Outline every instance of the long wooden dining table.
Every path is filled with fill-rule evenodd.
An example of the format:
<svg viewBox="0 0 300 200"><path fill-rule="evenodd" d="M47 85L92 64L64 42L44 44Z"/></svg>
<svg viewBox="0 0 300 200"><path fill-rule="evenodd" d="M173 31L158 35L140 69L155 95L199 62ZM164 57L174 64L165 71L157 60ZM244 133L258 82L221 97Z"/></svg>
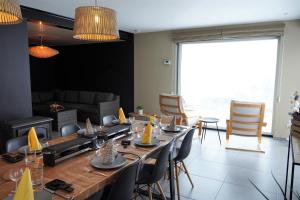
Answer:
<svg viewBox="0 0 300 200"><path fill-rule="evenodd" d="M74 197L74 199L79 200L87 199L89 197L102 189L108 184L113 181L117 174L122 172L125 167L135 161L138 155L143 160L147 159L152 154L157 151L161 147L167 144L174 139L178 139L186 133L189 129L184 129L178 133L167 133L163 132L157 136L159 141L159 145L151 148L139 147L135 146L133 140L130 145L125 148L120 144L123 138L116 141L117 150L128 160L125 166L114 170L101 170L91 167L90 162L91 157L95 154L95 150L87 152L59 163L53 167L44 166L43 173L43 182L44 184L54 179L60 179L71 184L74 189L73 192L69 193L62 191L56 191L61 194ZM15 186L14 182L8 180L8 173L11 168L25 167L25 162L21 161L13 164L0 159L0 199L2 199L9 195ZM170 191L170 195L169 199L175 200L174 173L174 168L171 153L169 159L169 163ZM67 136L58 138L48 141L49 145L52 145L71 140L77 137L76 133ZM53 193L52 199L59 200L64 199Z"/></svg>

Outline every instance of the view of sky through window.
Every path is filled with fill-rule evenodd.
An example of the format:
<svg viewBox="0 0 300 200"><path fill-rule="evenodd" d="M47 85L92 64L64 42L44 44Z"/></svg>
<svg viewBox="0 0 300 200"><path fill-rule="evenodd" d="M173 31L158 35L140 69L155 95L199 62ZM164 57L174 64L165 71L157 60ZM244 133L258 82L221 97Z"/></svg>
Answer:
<svg viewBox="0 0 300 200"><path fill-rule="evenodd" d="M202 116L209 117L216 117L220 119L220 127L226 127L226 121L229 117L230 101L233 100L258 102L262 102L266 103L265 118L267 125L263 130L265 132L271 132L275 82L276 70L278 39L261 39L259 40L225 41L181 44L180 75L179 82L180 94L182 95L186 105L194 107L200 111Z"/></svg>

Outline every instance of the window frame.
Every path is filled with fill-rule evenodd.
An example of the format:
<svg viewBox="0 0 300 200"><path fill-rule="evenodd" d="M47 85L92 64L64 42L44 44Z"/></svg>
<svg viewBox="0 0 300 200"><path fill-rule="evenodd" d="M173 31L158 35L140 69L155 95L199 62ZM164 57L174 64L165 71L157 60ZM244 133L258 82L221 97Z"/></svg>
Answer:
<svg viewBox="0 0 300 200"><path fill-rule="evenodd" d="M243 41L260 40L273 39L277 39L278 44L277 45L277 56L275 77L274 90L273 103L272 122L271 133L268 133L264 132L264 135L272 135L276 132L274 124L278 122L276 121L277 117L278 103L280 103L280 95L282 83L282 64L283 48L284 44L283 43L284 39L282 34L281 36L264 36L244 38L236 38L226 39L210 40L200 41L184 42L180 42L176 43L176 56L177 64L176 62L175 84L176 94L181 95L181 66L182 48L182 44L207 43L222 42Z"/></svg>

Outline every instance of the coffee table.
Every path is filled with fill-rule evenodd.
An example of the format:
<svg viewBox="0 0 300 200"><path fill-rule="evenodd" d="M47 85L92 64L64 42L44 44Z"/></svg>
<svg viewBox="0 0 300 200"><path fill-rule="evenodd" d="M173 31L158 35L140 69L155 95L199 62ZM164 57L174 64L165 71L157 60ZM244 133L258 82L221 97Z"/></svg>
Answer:
<svg viewBox="0 0 300 200"><path fill-rule="evenodd" d="M218 134L220 144L221 146L221 141L218 125L219 120L218 118L210 117L205 117L198 120L201 122L203 122L203 128L202 126L203 132L201 139L201 144L202 142L202 140L205 139L206 134L207 126L209 123L214 123L216 126Z"/></svg>

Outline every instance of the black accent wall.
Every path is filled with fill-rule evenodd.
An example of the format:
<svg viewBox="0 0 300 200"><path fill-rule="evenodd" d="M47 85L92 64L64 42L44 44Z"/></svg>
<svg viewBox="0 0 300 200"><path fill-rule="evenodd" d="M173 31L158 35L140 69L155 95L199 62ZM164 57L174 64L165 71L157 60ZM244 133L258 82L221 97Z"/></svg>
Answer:
<svg viewBox="0 0 300 200"><path fill-rule="evenodd" d="M56 69L56 67L58 72L59 68L58 66L57 68L59 62L58 59L59 59L58 55L50 58L44 59L37 58L30 56L30 64L31 84L31 90L34 91L49 91L54 89L59 88L59 86L56 79Z"/></svg>
<svg viewBox="0 0 300 200"><path fill-rule="evenodd" d="M56 88L70 90L84 90L93 91L112 92L120 95L121 105L126 113L134 110L134 106L133 102L134 96L134 45L133 34L127 33L127 41L92 44L69 46L59 46L53 47L59 50L60 54L52 58L46 59L38 59L31 57L30 60L31 69L32 91L46 91Z"/></svg>
<svg viewBox="0 0 300 200"><path fill-rule="evenodd" d="M28 47L27 26L25 22L15 25L4 25L0 26L0 96L0 120L7 120L18 119L32 116L31 92L30 77L29 59L28 52Z"/></svg>

